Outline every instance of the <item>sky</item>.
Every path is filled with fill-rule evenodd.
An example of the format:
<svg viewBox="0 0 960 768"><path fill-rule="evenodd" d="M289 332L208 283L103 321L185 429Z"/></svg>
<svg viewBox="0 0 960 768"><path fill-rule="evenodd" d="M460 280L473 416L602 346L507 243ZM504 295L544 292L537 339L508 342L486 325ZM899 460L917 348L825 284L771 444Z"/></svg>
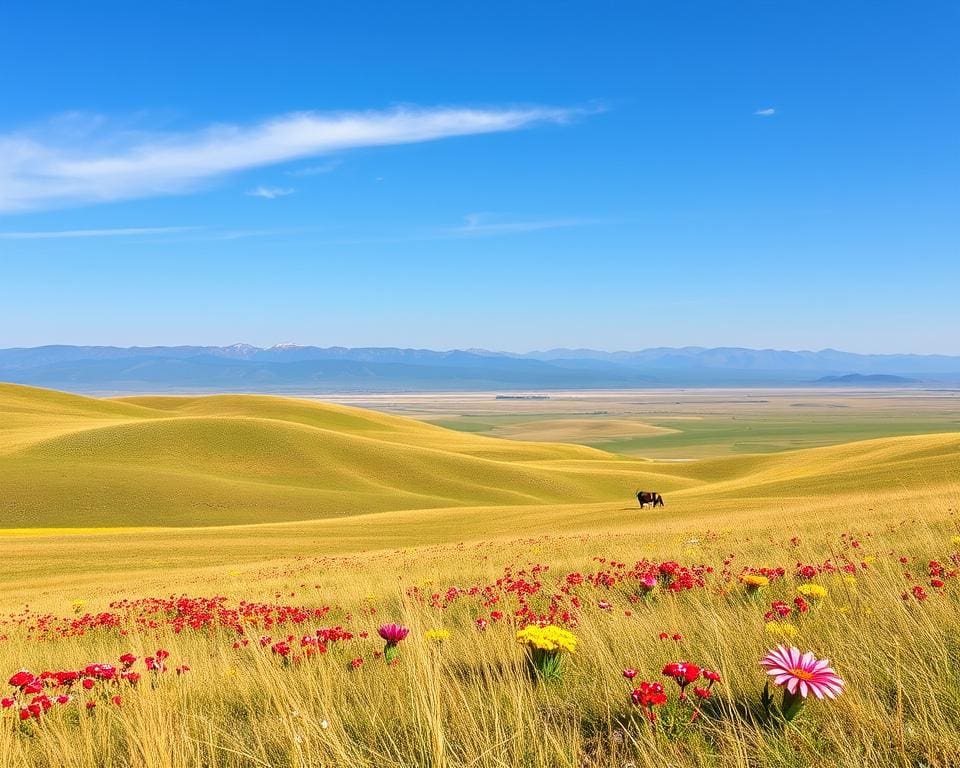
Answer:
<svg viewBox="0 0 960 768"><path fill-rule="evenodd" d="M684 345L960 354L960 5L954 2L582 2L178 2L152 3L7 0L0 5L0 347L64 344L299 344L528 350L570 346L612 350Z"/></svg>

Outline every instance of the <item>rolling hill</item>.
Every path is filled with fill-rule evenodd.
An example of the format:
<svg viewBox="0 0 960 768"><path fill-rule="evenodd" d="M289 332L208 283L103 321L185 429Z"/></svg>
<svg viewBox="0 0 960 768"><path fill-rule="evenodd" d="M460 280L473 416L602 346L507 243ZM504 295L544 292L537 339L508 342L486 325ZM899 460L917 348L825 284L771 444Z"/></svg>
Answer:
<svg viewBox="0 0 960 768"><path fill-rule="evenodd" d="M922 487L941 488L955 483L960 463L960 434L947 434L883 439L763 456L746 456L681 463L657 462L617 456L583 446L506 440L453 431L402 417L338 405L270 396L143 397L103 400L13 385L0 385L0 528L206 526L357 517L374 513L467 508L537 508L619 502L629 505L636 487L654 487L667 494L671 505L694 507L724 499L786 498Z"/></svg>

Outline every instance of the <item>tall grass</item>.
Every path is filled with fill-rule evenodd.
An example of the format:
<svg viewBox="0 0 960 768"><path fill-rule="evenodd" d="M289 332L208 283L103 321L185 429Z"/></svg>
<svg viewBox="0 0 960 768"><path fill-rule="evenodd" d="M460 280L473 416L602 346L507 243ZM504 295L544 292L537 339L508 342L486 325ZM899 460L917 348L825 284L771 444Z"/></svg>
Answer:
<svg viewBox="0 0 960 768"><path fill-rule="evenodd" d="M328 653L290 665L255 641L264 628L249 626L250 647L233 649L235 636L225 631L134 630L124 636L108 629L58 640L28 640L26 630L7 624L0 648L0 671L76 668L93 661L114 661L127 650L143 656L162 646L193 669L180 677L170 672L123 690L122 707L102 702L91 714L75 704L53 709L43 720L22 725L5 710L0 723L0 764L11 768L128 766L530 766L750 766L956 766L960 760L960 578L921 601L901 598L910 586L905 567L925 584L926 563L934 558L949 566L956 531L948 508L928 508L910 524L886 527L864 516L856 527L857 548L828 520L796 527L786 522L736 533L666 537L639 543L627 538L551 539L474 547L445 547L372 559L343 559L340 569L299 560L281 561L245 584L226 577L206 583L206 592L253 599L273 598L336 606L322 625L339 623L372 636L330 645ZM509 619L478 630L474 618L489 611L467 596L438 611L411 595L410 587L441 591L448 586L492 582L509 563L546 562L545 594L554 592L567 572L602 568L593 555L631 561L648 555L715 566L706 587L636 603L628 599L633 587L575 587L582 604L577 625L578 650L566 660L562 681L546 684L531 678ZM772 599L791 600L796 593L795 564L844 558L871 563L851 581L836 573L816 576L830 595L797 620L796 646L830 659L848 686L837 701L811 702L797 721L787 727L763 720L758 698L764 681L758 659L777 642L764 628L763 614ZM673 735L645 721L631 704L621 669L634 666L646 680L660 680L664 663L684 659L717 669L723 678L702 720ZM788 575L750 597L736 580L719 576L725 559L735 574L744 566L784 566ZM376 626L396 620L412 628L395 667L377 657ZM135 580L105 586L103 595L140 594ZM439 645L425 639L426 630L444 626L452 635ZM274 638L314 629L317 623L269 631ZM680 633L682 641L659 640L660 632ZM360 655L365 663L353 671L348 661ZM508 617L511 604L506 597L500 605Z"/></svg>

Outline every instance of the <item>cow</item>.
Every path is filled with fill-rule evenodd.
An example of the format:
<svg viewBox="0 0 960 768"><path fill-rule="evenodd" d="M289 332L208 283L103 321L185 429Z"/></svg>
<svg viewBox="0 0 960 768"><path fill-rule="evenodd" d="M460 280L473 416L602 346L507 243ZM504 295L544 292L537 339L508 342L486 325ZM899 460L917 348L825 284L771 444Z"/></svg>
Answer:
<svg viewBox="0 0 960 768"><path fill-rule="evenodd" d="M655 509L658 506L664 507L664 502L662 496L656 492L641 491L636 492L636 497L640 505L640 508L643 509L647 503L651 503Z"/></svg>

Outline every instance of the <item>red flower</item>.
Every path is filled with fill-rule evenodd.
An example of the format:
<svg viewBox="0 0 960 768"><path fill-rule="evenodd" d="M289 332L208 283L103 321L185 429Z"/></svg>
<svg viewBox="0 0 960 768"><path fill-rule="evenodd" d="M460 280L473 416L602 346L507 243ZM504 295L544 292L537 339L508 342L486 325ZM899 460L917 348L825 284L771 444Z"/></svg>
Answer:
<svg viewBox="0 0 960 768"><path fill-rule="evenodd" d="M666 703L667 697L661 684L657 682L653 683L642 681L639 686L630 693L631 700L635 705L643 708L645 715L652 723L656 718L653 707Z"/></svg>
<svg viewBox="0 0 960 768"><path fill-rule="evenodd" d="M702 673L704 679L708 680L711 683L720 682L720 675L715 671L705 669Z"/></svg>
<svg viewBox="0 0 960 768"><path fill-rule="evenodd" d="M636 669L628 668L623 670L622 674L625 679L632 680L638 673Z"/></svg>
<svg viewBox="0 0 960 768"><path fill-rule="evenodd" d="M83 689L89 690L93 688L96 682L91 678L85 678L82 683Z"/></svg>
<svg viewBox="0 0 960 768"><path fill-rule="evenodd" d="M663 668L662 673L666 676L674 678L678 685L682 688L698 679L701 673L700 666L686 662L676 662L668 664Z"/></svg>
<svg viewBox="0 0 960 768"><path fill-rule="evenodd" d="M32 673L26 670L21 670L13 675L9 680L9 684L15 687L21 688L32 682L36 679Z"/></svg>

